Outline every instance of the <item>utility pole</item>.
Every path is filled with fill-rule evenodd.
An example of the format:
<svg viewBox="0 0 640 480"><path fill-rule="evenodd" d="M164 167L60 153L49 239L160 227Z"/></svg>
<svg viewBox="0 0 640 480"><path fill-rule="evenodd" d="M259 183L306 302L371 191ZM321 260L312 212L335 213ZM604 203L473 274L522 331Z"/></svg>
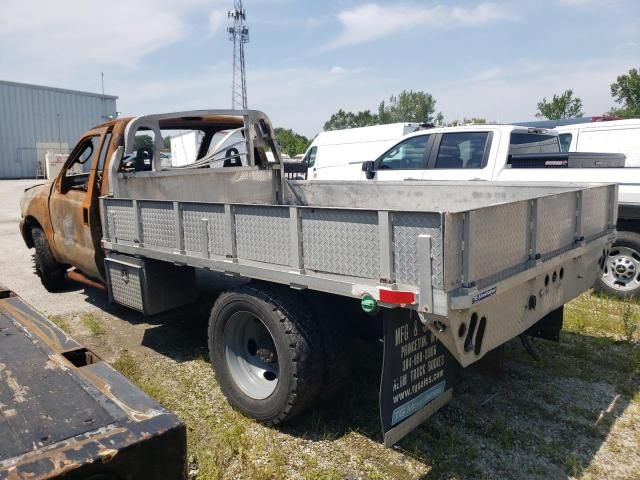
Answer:
<svg viewBox="0 0 640 480"><path fill-rule="evenodd" d="M244 23L246 19L246 13L242 5L242 0L234 0L234 9L228 12L228 17L233 19L233 25L228 28L229 40L233 42L233 70L232 93L232 109L247 109L247 101L246 80L245 65L244 44L249 43L249 29Z"/></svg>

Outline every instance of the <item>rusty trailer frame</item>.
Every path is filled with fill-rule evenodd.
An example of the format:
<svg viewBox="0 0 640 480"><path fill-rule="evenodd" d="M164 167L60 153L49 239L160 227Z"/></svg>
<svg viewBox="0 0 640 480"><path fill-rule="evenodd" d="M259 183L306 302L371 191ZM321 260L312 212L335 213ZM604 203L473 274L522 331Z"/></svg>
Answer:
<svg viewBox="0 0 640 480"><path fill-rule="evenodd" d="M186 478L186 429L179 419L140 390L119 373L34 310L20 298L7 289L0 287L0 479L88 479L117 480Z"/></svg>

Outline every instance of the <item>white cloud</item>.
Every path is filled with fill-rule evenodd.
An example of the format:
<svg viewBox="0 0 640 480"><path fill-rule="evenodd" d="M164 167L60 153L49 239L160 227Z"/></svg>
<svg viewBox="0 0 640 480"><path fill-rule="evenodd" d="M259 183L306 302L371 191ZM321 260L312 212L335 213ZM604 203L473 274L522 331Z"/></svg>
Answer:
<svg viewBox="0 0 640 480"><path fill-rule="evenodd" d="M595 0L558 0L558 1L561 5L576 6L581 6L593 4L595 3Z"/></svg>
<svg viewBox="0 0 640 480"><path fill-rule="evenodd" d="M133 67L145 56L183 38L187 32L185 16L206 4L205 0L114 0L104 4L82 0L21 0L12 2L3 2L0 24L0 59L23 59L18 65L37 67L44 71L63 70L71 66L99 63Z"/></svg>
<svg viewBox="0 0 640 480"><path fill-rule="evenodd" d="M275 126L290 128L305 135L312 136L321 131L323 123L339 108L350 110L369 109L387 95L388 87L380 87L380 80L366 71L343 67L344 73L332 73L332 68L299 67L278 69L274 68L254 69L249 65L247 75L249 108L266 111ZM177 72L169 78L129 79L123 78L112 83L112 90L119 94L118 109L126 115L209 108L226 108L230 106L230 89L231 71L229 63L219 63L199 72L190 74Z"/></svg>
<svg viewBox="0 0 640 480"><path fill-rule="evenodd" d="M464 82L443 84L435 86L431 90L438 103L437 107L443 111L447 119L463 118L462 116L482 116L491 121L518 121L533 120L536 112L536 105L544 96L548 98L555 93L560 93L569 88L574 89L574 93L583 100L585 115L598 115L606 112L614 105L609 86L619 74L627 69L632 59L617 58L565 63L555 63L523 60L515 61L508 67L498 66L487 69L487 72L500 72L493 75L480 74Z"/></svg>
<svg viewBox="0 0 640 480"><path fill-rule="evenodd" d="M393 5L382 5L374 3L370 3L338 13L338 19L342 25L342 31L337 38L326 46L327 49L335 48L369 41L388 36L394 33L420 27L444 29L449 28L472 27L484 25L513 17L505 8L493 3L481 3L471 8L453 7L442 5L427 7L415 4Z"/></svg>
<svg viewBox="0 0 640 480"><path fill-rule="evenodd" d="M329 71L330 74L338 76L344 76L358 74L362 72L362 69L358 68L346 68L342 66L337 65L330 68Z"/></svg>

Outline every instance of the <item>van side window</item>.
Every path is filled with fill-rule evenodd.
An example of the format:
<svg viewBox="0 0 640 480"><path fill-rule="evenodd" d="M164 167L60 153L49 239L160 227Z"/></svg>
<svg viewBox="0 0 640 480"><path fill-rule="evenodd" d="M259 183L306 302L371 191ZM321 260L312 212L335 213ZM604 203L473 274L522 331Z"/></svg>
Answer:
<svg viewBox="0 0 640 480"><path fill-rule="evenodd" d="M486 158L485 151L487 147L489 132L464 132L462 133L447 133L443 134L438 151L434 168L439 169L478 169L483 168L486 164Z"/></svg>
<svg viewBox="0 0 640 480"><path fill-rule="evenodd" d="M429 139L429 135L420 135L408 139L396 145L380 157L378 169L395 169L399 170L420 169L425 169L425 150Z"/></svg>
<svg viewBox="0 0 640 480"><path fill-rule="evenodd" d="M303 158L303 162L306 162L308 167L313 167L315 164L317 152L317 146L313 146L307 153L304 159Z"/></svg>
<svg viewBox="0 0 640 480"><path fill-rule="evenodd" d="M562 152L568 152L571 144L572 138L572 134L570 133L564 133L559 135L560 147Z"/></svg>

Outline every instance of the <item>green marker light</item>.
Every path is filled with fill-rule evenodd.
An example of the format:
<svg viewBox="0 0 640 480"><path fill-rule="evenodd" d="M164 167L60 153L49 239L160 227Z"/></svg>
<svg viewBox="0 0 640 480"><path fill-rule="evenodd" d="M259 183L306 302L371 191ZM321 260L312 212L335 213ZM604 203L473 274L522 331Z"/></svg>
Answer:
<svg viewBox="0 0 640 480"><path fill-rule="evenodd" d="M363 311L369 314L373 314L377 313L378 309L378 304L376 300L370 294L365 294L361 300L361 307Z"/></svg>

